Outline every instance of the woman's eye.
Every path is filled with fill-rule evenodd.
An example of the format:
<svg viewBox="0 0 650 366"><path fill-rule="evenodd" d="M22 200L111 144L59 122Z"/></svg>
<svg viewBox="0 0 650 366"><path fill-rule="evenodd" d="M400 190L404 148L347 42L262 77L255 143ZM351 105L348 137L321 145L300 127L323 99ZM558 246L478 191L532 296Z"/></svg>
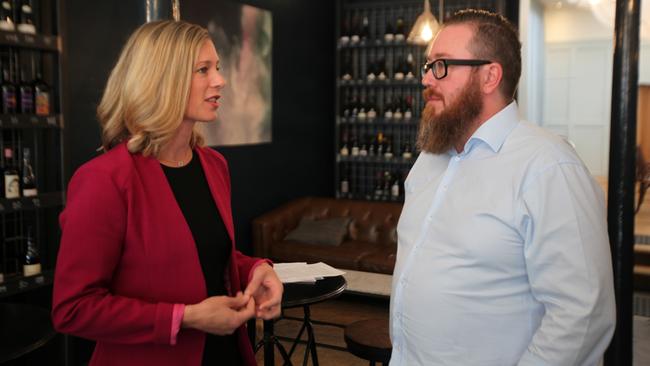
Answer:
<svg viewBox="0 0 650 366"><path fill-rule="evenodd" d="M198 69L197 72L203 74L207 73L208 69L207 67L202 67Z"/></svg>

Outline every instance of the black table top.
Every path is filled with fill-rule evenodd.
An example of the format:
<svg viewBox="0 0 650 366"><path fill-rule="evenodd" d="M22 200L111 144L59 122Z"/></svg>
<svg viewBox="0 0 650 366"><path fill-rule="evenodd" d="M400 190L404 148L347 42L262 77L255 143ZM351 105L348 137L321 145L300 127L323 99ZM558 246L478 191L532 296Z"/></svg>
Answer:
<svg viewBox="0 0 650 366"><path fill-rule="evenodd" d="M282 301L282 308L289 308L317 303L337 296L344 291L347 285L345 278L342 276L336 276L334 277L327 277L314 283L294 283L284 284L284 291Z"/></svg>
<svg viewBox="0 0 650 366"><path fill-rule="evenodd" d="M26 304L0 303L0 364L4 362L18 358L42 346L55 336L55 332L52 326L49 311L46 309Z"/></svg>

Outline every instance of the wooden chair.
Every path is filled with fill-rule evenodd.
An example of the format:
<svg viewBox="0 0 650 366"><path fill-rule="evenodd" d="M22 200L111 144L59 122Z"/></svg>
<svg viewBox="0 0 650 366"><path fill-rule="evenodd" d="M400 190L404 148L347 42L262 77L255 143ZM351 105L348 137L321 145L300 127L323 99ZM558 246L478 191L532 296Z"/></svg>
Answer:
<svg viewBox="0 0 650 366"><path fill-rule="evenodd" d="M650 165L645 159L642 153L640 146L637 146L636 155L636 180L639 184L639 196L635 211L635 214L638 213L643 202L646 192L650 186Z"/></svg>

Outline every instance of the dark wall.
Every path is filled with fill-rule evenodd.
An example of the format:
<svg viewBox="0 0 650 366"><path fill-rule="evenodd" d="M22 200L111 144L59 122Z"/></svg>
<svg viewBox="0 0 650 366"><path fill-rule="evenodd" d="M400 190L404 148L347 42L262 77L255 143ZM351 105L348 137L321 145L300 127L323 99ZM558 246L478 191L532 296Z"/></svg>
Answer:
<svg viewBox="0 0 650 366"><path fill-rule="evenodd" d="M239 249L250 254L252 249L250 224L252 219L290 199L307 195L331 196L333 192L334 90L334 34L335 1L319 2L317 8L312 1L296 0L256 0L245 3L272 11L273 20L273 89L272 144L217 148L229 161L232 182L233 208ZM100 144L100 134L95 111L109 73L128 35L144 21L144 1L130 2L66 0L64 4L61 26L64 39L64 108L67 138L66 144L69 166L67 170L68 177L82 164L97 155L95 151ZM184 8L203 5L205 0L181 0L181 18Z"/></svg>

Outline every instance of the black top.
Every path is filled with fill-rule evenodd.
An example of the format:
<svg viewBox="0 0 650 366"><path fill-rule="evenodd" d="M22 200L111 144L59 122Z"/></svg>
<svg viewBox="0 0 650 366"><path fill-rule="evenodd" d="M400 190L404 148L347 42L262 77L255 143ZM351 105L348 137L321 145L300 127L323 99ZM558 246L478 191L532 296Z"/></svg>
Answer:
<svg viewBox="0 0 650 366"><path fill-rule="evenodd" d="M161 165L179 206L192 233L196 246L206 285L208 297L215 296L227 295L224 276L231 252L231 241L217 207L213 198L198 156L194 155L193 159L184 167L173 168ZM203 365L242 365L235 335L221 336L206 334L206 342L203 357Z"/></svg>

